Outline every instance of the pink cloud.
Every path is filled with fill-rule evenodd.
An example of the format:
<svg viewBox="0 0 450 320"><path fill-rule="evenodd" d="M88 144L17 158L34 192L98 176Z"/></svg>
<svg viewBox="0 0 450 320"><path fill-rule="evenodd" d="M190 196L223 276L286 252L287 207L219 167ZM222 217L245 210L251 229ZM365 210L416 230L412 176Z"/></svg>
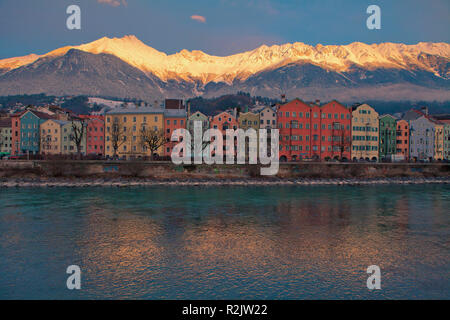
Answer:
<svg viewBox="0 0 450 320"><path fill-rule="evenodd" d="M197 21L201 23L206 23L206 18L203 16L197 15L193 15L192 14L191 19Z"/></svg>
<svg viewBox="0 0 450 320"><path fill-rule="evenodd" d="M122 4L123 6L127 6L127 4L126 0L120 0L122 1L116 0L97 0L98 3L106 4L110 5L114 7L117 7L121 5Z"/></svg>

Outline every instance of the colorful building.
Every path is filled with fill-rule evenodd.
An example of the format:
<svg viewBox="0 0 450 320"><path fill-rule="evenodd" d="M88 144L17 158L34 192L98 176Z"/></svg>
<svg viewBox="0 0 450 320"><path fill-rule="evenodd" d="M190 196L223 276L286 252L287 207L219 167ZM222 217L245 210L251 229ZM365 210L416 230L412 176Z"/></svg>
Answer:
<svg viewBox="0 0 450 320"><path fill-rule="evenodd" d="M9 155L11 154L12 150L12 119L10 118L0 118L0 156Z"/></svg>
<svg viewBox="0 0 450 320"><path fill-rule="evenodd" d="M20 150L20 136L21 138L20 130L20 117L26 112L20 112L12 115L11 116L12 136L12 152L10 152L14 155L18 155Z"/></svg>
<svg viewBox="0 0 450 320"><path fill-rule="evenodd" d="M379 154L380 160L392 160L394 155L397 153L397 132L396 134L397 126L397 119L393 116L389 114L386 114L379 117Z"/></svg>
<svg viewBox="0 0 450 320"><path fill-rule="evenodd" d="M441 121L444 125L444 159L446 160L450 160L450 120L441 120Z"/></svg>
<svg viewBox="0 0 450 320"><path fill-rule="evenodd" d="M82 129L83 130L80 147L80 152L82 155L86 155L86 136L87 138L86 129L86 124L83 122L74 120L66 122L62 128L62 134L61 139L62 143L61 148L63 154L69 154L74 155L78 153L76 143L74 140L74 125L77 129L80 133Z"/></svg>
<svg viewBox="0 0 450 320"><path fill-rule="evenodd" d="M40 147L40 153L44 155L57 155L62 154L62 135L63 127L69 122L65 121L51 119L44 122L40 125L40 136L41 140Z"/></svg>
<svg viewBox="0 0 450 320"><path fill-rule="evenodd" d="M267 106L260 110L259 112L260 124L259 128L262 129L276 129L277 127L277 115L276 111L271 107Z"/></svg>
<svg viewBox="0 0 450 320"><path fill-rule="evenodd" d="M186 128L186 122L187 114L184 109L165 109L164 112L164 128L166 143L164 146L164 156L169 157L171 156L173 148L179 143L177 142L172 142L171 139L173 131L177 129Z"/></svg>
<svg viewBox="0 0 450 320"><path fill-rule="evenodd" d="M279 151L280 161L295 161L305 159L310 159L319 160L320 137L320 107L316 105L309 105L299 99L296 99L284 104L279 105L277 113L277 122L279 130Z"/></svg>
<svg viewBox="0 0 450 320"><path fill-rule="evenodd" d="M97 155L103 157L105 154L105 134L104 130L105 122L103 116L94 116L85 118L86 128L86 155Z"/></svg>
<svg viewBox="0 0 450 320"><path fill-rule="evenodd" d="M343 159L341 160L350 159L351 133L351 117L350 110L335 100L322 106L316 103L307 104L299 99L295 99L278 107L278 116L277 121L280 132L280 161L293 161L305 159L320 160Z"/></svg>
<svg viewBox="0 0 450 320"><path fill-rule="evenodd" d="M346 107L338 102L334 100L322 106L321 107L321 122L320 126L321 130L321 144L320 148L321 154L320 156L321 160L335 159L336 160L351 160L351 140L352 136L351 123L351 109Z"/></svg>
<svg viewBox="0 0 450 320"><path fill-rule="evenodd" d="M444 138L445 134L444 127L444 123L441 122L437 120L430 118L429 118L434 124L435 141L434 142L434 154L433 159L440 161L444 160Z"/></svg>
<svg viewBox="0 0 450 320"><path fill-rule="evenodd" d="M409 141L410 129L408 121L404 120L398 120L396 124L397 127L396 132L396 160L404 161L409 161L409 146L410 142Z"/></svg>
<svg viewBox="0 0 450 320"><path fill-rule="evenodd" d="M353 161L365 160L366 161L378 161L379 157L379 115L370 105L365 104L352 107L352 148L351 157Z"/></svg>
<svg viewBox="0 0 450 320"><path fill-rule="evenodd" d="M239 128L246 130L252 128L253 128L257 133L260 127L260 116L258 113L248 112L241 112L238 118Z"/></svg>
<svg viewBox="0 0 450 320"><path fill-rule="evenodd" d="M239 128L244 130L245 131L251 128L255 130L256 132L256 137L257 139L255 148L251 148L247 142L245 146L246 158L248 158L250 152L255 152L253 153L258 154L259 138L260 119L260 115L259 113L247 112L240 112L238 120L239 124Z"/></svg>
<svg viewBox="0 0 450 320"><path fill-rule="evenodd" d="M416 161L432 161L434 154L435 132L435 125L427 116L423 115L417 119L410 121L410 159Z"/></svg>
<svg viewBox="0 0 450 320"><path fill-rule="evenodd" d="M40 125L47 120L52 118L50 115L36 111L28 110L23 113L20 117L18 125L20 125L20 133L19 140L15 139L14 143L18 143L18 150L14 149L20 154L38 154L40 151ZM15 131L13 135L15 137Z"/></svg>
<svg viewBox="0 0 450 320"><path fill-rule="evenodd" d="M221 113L215 116L211 119L210 124L211 129L216 129L221 131L223 136L223 154L225 155L229 155L232 151L226 145L226 130L231 129L237 130L238 126L238 122L235 116L234 116L227 112L221 112ZM236 146L237 142L235 139L235 144ZM237 150L235 150L234 154L236 154Z"/></svg>
<svg viewBox="0 0 450 320"><path fill-rule="evenodd" d="M199 111L196 111L196 112L188 116L187 127L193 138L194 132L194 127L195 121L199 121L202 122L202 130L203 132L210 128L210 122L208 117Z"/></svg>
<svg viewBox="0 0 450 320"><path fill-rule="evenodd" d="M148 129L157 130L164 130L164 109L160 108L146 107L138 107L132 108L117 108L107 112L105 124L105 148L107 157L114 157L114 141L114 136L120 136L120 140L115 146L117 149L117 156L121 158L137 158L149 156L151 151L141 142L141 132ZM156 152L158 155L162 155L164 151L162 146Z"/></svg>

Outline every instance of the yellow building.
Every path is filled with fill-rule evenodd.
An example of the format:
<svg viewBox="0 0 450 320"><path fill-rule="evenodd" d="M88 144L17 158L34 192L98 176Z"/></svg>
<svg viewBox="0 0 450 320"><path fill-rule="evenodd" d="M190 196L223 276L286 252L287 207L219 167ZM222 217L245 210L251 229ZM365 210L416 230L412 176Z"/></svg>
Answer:
<svg viewBox="0 0 450 320"><path fill-rule="evenodd" d="M121 158L138 158L146 156L150 156L150 150L141 143L141 134L142 130L164 130L164 111L162 108L144 107L135 107L133 108L120 108L114 109L106 113L105 126L105 153L107 157L117 156ZM156 151L158 155L163 155L163 146Z"/></svg>
<svg viewBox="0 0 450 320"><path fill-rule="evenodd" d="M40 125L40 154L62 154L62 135L63 127L70 122L51 119L44 122Z"/></svg>
<svg viewBox="0 0 450 320"><path fill-rule="evenodd" d="M366 104L363 104L352 108L352 149L351 156L354 161L363 160L378 161L379 157L379 114L370 106Z"/></svg>
<svg viewBox="0 0 450 320"><path fill-rule="evenodd" d="M238 122L239 120L239 128L246 130L250 128L251 128L255 129L258 133L259 128L259 124L260 118L259 114L254 113L250 112L244 112L246 113L241 113L240 112Z"/></svg>
<svg viewBox="0 0 450 320"><path fill-rule="evenodd" d="M434 122L435 131L434 152L434 157L432 157L436 160L443 160L445 159L444 150L444 135L445 137L444 130L444 124L439 122L440 121L432 120L433 124Z"/></svg>
<svg viewBox="0 0 450 320"><path fill-rule="evenodd" d="M238 123L239 121L239 128L244 130L245 131L251 128L255 130L257 135L257 139L255 149L254 148L250 148L250 147L247 142L245 148L246 153L246 157L248 157L250 151L253 152L258 153L259 141L260 114L249 112L239 113Z"/></svg>

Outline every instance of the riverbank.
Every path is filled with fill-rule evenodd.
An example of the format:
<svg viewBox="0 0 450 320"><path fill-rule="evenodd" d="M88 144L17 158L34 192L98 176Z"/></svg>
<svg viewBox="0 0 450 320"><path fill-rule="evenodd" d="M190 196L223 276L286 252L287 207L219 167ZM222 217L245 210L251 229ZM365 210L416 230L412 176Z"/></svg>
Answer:
<svg viewBox="0 0 450 320"><path fill-rule="evenodd" d="M84 179L109 181L116 179L123 179L127 181L151 180L152 184L161 181L204 181L213 183L215 181L254 181L254 183L274 182L280 183L305 179L338 179L342 180L355 179L359 181L370 179L403 178L410 178L415 179L445 177L450 178L450 165L443 163L334 163L325 162L317 163L310 162L280 163L278 173L274 176L261 176L262 165L224 165L176 165L170 162L118 161L34 161L0 161L0 181L26 180L43 181L54 178L59 179Z"/></svg>
<svg viewBox="0 0 450 320"><path fill-rule="evenodd" d="M350 179L312 179L308 178L294 179L282 179L278 178L264 179L219 179L215 180L189 179L132 179L128 178L108 179L55 178L39 179L11 179L0 181L0 188L60 188L105 187L119 188L136 187L166 186L170 187L197 186L211 187L230 186L318 186L334 185L338 186L351 185L391 185L389 184L402 185L435 184L450 184L450 179L447 177L423 177L419 178L397 177L398 178Z"/></svg>

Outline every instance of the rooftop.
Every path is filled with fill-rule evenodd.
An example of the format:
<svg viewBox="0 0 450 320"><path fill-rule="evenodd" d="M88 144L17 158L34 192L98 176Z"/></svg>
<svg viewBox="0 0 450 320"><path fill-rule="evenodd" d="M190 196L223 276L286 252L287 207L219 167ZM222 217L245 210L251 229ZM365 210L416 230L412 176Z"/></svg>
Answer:
<svg viewBox="0 0 450 320"><path fill-rule="evenodd" d="M133 107L129 108L116 108L112 109L105 114L110 115L111 115L118 114L116 115L123 114L160 114L164 113L164 109L160 108L146 107Z"/></svg>

